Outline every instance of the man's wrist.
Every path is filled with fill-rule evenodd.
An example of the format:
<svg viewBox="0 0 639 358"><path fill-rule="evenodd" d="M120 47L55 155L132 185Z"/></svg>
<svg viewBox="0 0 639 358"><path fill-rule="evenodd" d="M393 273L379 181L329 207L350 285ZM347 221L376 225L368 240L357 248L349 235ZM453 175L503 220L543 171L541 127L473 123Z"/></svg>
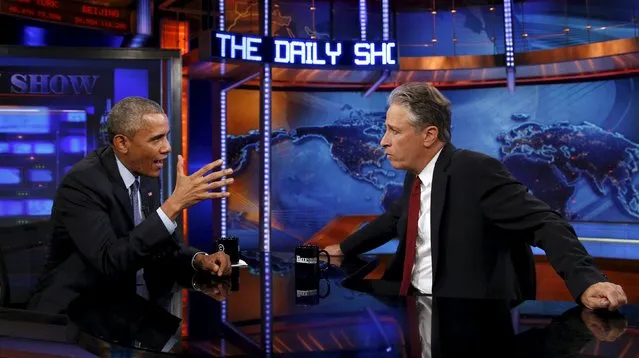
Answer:
<svg viewBox="0 0 639 358"><path fill-rule="evenodd" d="M192 259L192 268L197 271L200 271L202 266L202 261L204 257L208 255L206 252L198 252L196 253L195 253Z"/></svg>
<svg viewBox="0 0 639 358"><path fill-rule="evenodd" d="M171 221L175 221L177 217L180 213L182 209L181 208L175 201L171 195L161 206L162 210L167 216Z"/></svg>

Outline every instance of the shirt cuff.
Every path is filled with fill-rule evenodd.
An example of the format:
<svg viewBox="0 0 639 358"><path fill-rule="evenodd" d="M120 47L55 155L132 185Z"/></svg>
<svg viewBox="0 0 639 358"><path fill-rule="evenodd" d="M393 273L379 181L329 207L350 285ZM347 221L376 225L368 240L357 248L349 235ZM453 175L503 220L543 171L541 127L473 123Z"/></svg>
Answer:
<svg viewBox="0 0 639 358"><path fill-rule="evenodd" d="M177 227L177 223L173 221L171 221L161 208L160 206L156 211L161 219L170 235L172 235Z"/></svg>
<svg viewBox="0 0 639 358"><path fill-rule="evenodd" d="M202 252L200 251L195 253L192 258L191 263L192 268L196 271L198 271L198 270L194 265L195 259L197 255L201 254L208 255L206 252Z"/></svg>

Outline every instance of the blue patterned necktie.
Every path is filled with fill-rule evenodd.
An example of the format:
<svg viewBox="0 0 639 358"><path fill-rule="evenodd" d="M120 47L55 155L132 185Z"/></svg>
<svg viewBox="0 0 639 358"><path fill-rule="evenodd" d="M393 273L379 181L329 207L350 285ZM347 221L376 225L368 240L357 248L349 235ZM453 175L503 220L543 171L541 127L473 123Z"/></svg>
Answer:
<svg viewBox="0 0 639 358"><path fill-rule="evenodd" d="M130 198L132 205L133 211L134 225L136 226L141 223L143 219L142 219L139 200L139 182L137 178L131 186Z"/></svg>
<svg viewBox="0 0 639 358"><path fill-rule="evenodd" d="M133 210L134 225L136 226L143 221L142 214L140 209L139 186L139 182L137 177L136 179L130 187L130 198ZM144 271L145 270L141 269L136 272L137 293L144 298L148 299L149 298L147 289L146 288L145 281L143 275Z"/></svg>

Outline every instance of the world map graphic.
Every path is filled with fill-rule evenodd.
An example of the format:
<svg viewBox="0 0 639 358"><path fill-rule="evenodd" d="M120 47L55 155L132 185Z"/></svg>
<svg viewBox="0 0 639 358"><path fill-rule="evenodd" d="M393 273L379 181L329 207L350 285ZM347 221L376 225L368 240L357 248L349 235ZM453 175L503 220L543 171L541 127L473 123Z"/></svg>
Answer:
<svg viewBox="0 0 639 358"><path fill-rule="evenodd" d="M585 180L599 196L611 198L631 218L639 218L639 194L632 182L639 168L639 146L618 133L605 130L592 123L572 124L567 123L543 124L532 122L526 113L512 113L511 118L511 129L500 134L493 139L498 145L500 158L511 173L529 188L534 195L571 220L581 219L577 213L569 210L577 186ZM332 181L331 169L317 159L318 153L325 149L330 154L329 158L350 180L366 184L375 193L364 206L374 206L381 212L401 196L404 173L391 169L379 143L384 133L384 112L370 112L344 105L336 121L320 126L301 126L289 130L279 129L272 132L271 142L274 149L287 144L299 162L287 175L273 174L272 185L280 189L273 204L293 208L308 208L321 203L305 201L305 195L316 195L316 191L325 193L323 205L328 217L340 214L339 206L346 215L356 200L348 190L349 183L342 179L342 187L318 188L319 183ZM228 136L228 159L237 176L241 176L259 146L260 132L253 131L244 135ZM296 216L287 221L286 217L280 219L286 224L299 227L303 218ZM302 176L312 178L312 191L304 188ZM308 233L315 232L321 228L310 225ZM328 197L343 197L346 202L338 202Z"/></svg>
<svg viewBox="0 0 639 358"><path fill-rule="evenodd" d="M535 195L569 219L576 220L582 219L567 210L569 202L573 196L578 180L585 179L600 196L609 196L621 207L625 213L635 218L639 218L639 194L632 181L638 170L639 146L618 133L607 131L592 123L584 122L580 125L565 123L545 125L534 123L523 124L498 137L502 161L516 178L526 184Z"/></svg>

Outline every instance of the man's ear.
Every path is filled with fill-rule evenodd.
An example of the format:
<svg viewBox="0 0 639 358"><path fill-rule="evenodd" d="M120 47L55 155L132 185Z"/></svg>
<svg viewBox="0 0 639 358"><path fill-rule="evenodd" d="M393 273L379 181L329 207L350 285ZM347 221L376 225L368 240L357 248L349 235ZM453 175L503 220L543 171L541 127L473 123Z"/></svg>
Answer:
<svg viewBox="0 0 639 358"><path fill-rule="evenodd" d="M128 153L128 139L125 135L117 134L119 135L115 135L113 139L112 144L115 150L120 153L124 154Z"/></svg>
<svg viewBox="0 0 639 358"><path fill-rule="evenodd" d="M439 131L437 127L435 126L427 126L422 130L422 134L423 142L424 147L430 147L435 143L437 142L438 138Z"/></svg>

